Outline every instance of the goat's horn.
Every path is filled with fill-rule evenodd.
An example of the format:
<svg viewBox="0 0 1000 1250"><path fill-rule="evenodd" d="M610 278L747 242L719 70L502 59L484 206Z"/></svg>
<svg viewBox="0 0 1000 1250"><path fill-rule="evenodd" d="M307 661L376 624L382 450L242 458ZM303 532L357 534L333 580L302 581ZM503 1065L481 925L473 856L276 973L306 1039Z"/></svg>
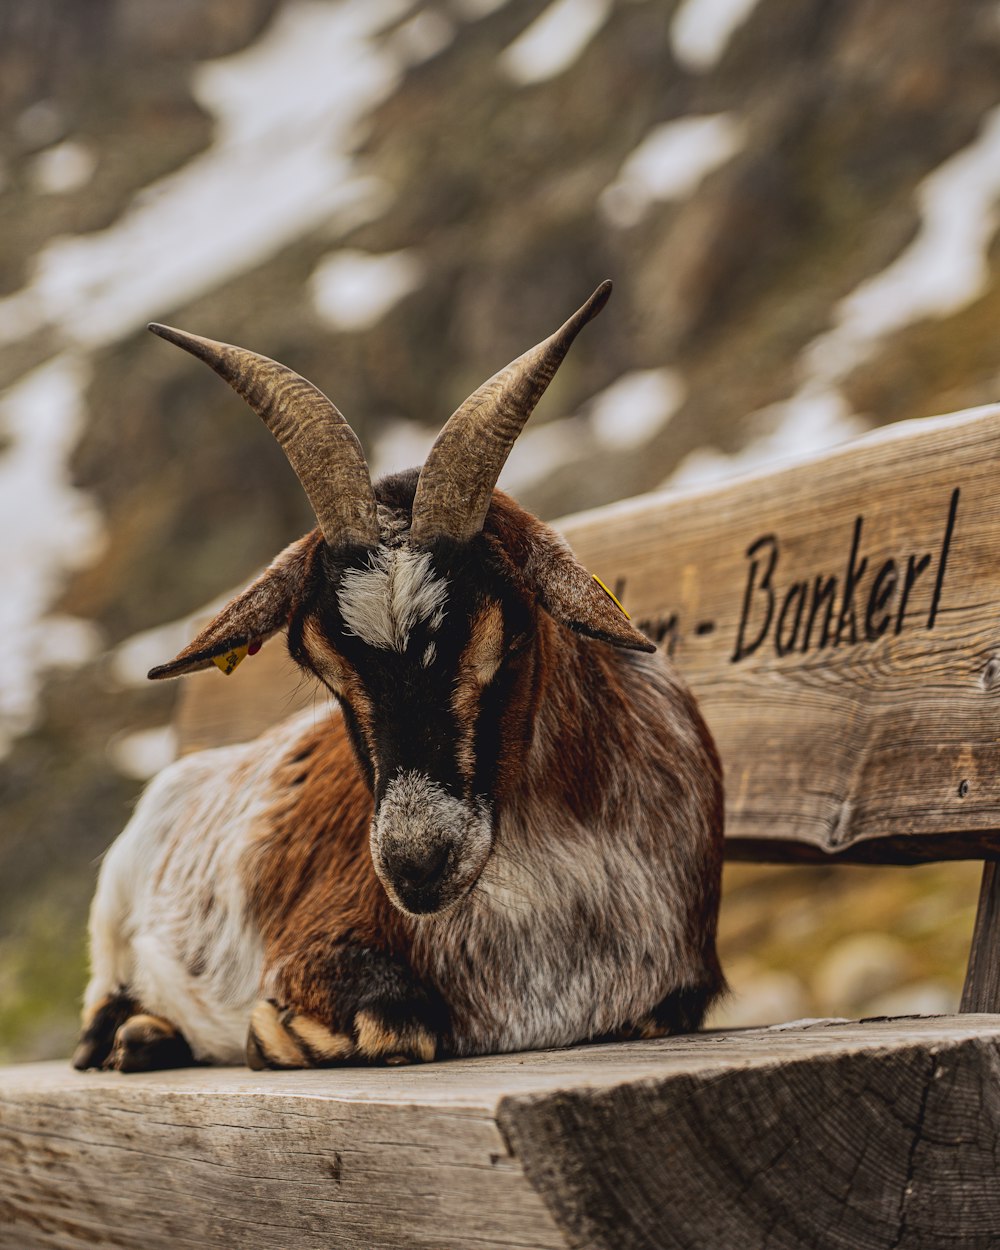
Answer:
<svg viewBox="0 0 1000 1250"><path fill-rule="evenodd" d="M435 442L420 473L413 504L410 538L417 543L426 543L441 536L465 541L481 531L495 486L514 443L580 330L602 309L611 292L612 283L606 280L571 318L551 336L516 359L481 386L452 415Z"/></svg>
<svg viewBox="0 0 1000 1250"><path fill-rule="evenodd" d="M199 358L221 376L258 414L279 443L307 495L327 544L335 548L378 545L379 537L376 502L367 463L357 437L336 407L321 391L289 368L250 351L154 323L148 329Z"/></svg>

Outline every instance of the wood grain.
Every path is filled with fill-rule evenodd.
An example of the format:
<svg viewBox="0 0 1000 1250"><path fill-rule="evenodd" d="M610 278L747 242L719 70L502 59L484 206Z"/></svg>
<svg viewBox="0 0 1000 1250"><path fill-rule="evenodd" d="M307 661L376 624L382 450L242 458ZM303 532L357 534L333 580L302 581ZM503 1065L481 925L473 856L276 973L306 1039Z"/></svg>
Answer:
<svg viewBox="0 0 1000 1250"><path fill-rule="evenodd" d="M721 750L727 777L727 850L730 857L782 861L838 857L860 861L903 862L1000 854L1000 503L994 477L1000 449L1000 406L887 428L808 462L699 492L644 497L568 519L560 526L584 563L620 594L633 617L668 649L695 689ZM227 680L214 673L193 678L180 715L184 747L251 737L288 708L291 687L278 642ZM826 645L820 645L830 603Z"/></svg>
<svg viewBox="0 0 1000 1250"><path fill-rule="evenodd" d="M504 1101L498 1117L503 1131L574 1247L602 1250L919 1250L986 1250L1000 1245L1000 1203L994 1153L1000 1141L1000 1051L995 1033L914 1043L893 1035L893 1026L868 1028L868 1047L845 1055L829 1039L836 1029L820 1029L826 1048L798 1053L801 1034L765 1062L678 1075L670 1081L636 1082L599 1090L574 1090Z"/></svg>
<svg viewBox="0 0 1000 1250"><path fill-rule="evenodd" d="M1000 1018L968 1016L756 1030L477 1059L399 1069L360 1069L255 1074L243 1069L192 1069L141 1075L77 1073L60 1063L0 1069L0 1248L78 1250L94 1246L181 1250L218 1247L392 1250L431 1248L683 1247L688 1250L874 1247L983 1248L1000 1244L1000 1199L994 1161L1000 1112Z"/></svg>
<svg viewBox="0 0 1000 1250"><path fill-rule="evenodd" d="M961 1012L1000 1012L1000 869L994 860L984 864L982 880L967 972L960 1007Z"/></svg>
<svg viewBox="0 0 1000 1250"><path fill-rule="evenodd" d="M806 463L690 495L636 500L565 522L564 531L589 568L624 587L626 607L655 634L669 627L664 641L691 682L719 745L726 770L728 854L739 859L816 859L832 854L848 859L894 862L986 855L1000 850L1000 513L992 470L1000 450L1000 407L890 427ZM821 646L826 600L808 627L818 579L821 590L836 577L827 646ZM770 596L761 589L769 568L774 611L767 623ZM847 591L854 547L853 612ZM805 605L796 632L799 586Z"/></svg>
<svg viewBox="0 0 1000 1250"><path fill-rule="evenodd" d="M329 1246L392 1250L402 1246L444 1250L508 1247L554 1250L566 1244L536 1194L513 1161L492 1116L480 1107L439 1100L413 1104L380 1096L376 1080L354 1101L342 1096L336 1076L326 1074L322 1083L283 1079L257 1084L218 1070L197 1081L177 1072L139 1081L101 1076L77 1084L45 1064L31 1082L6 1083L0 1072L0 1246L18 1250L74 1250L87 1246L179 1250L216 1246L244 1250L329 1250Z"/></svg>

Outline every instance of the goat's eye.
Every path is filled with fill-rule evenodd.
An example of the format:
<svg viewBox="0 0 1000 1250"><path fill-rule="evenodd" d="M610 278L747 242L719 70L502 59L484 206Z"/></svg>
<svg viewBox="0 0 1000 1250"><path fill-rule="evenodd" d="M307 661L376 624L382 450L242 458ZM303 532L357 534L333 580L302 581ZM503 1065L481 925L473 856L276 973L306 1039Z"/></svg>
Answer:
<svg viewBox="0 0 1000 1250"><path fill-rule="evenodd" d="M307 621L303 630L303 641L306 647L310 663L314 671L333 692L339 695L352 676L354 670L332 645L320 627L313 622Z"/></svg>
<svg viewBox="0 0 1000 1250"><path fill-rule="evenodd" d="M508 658L516 655L522 652L529 644L531 637L528 633L520 633L511 636L507 643L504 654L504 658Z"/></svg>

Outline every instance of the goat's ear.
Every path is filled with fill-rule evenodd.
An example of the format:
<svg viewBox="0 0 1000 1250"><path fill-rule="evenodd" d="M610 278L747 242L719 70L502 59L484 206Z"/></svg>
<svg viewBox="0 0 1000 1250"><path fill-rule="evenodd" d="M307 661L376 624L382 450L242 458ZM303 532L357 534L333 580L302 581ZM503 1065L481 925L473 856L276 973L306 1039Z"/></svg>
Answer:
<svg viewBox="0 0 1000 1250"><path fill-rule="evenodd" d="M534 536L524 572L542 607L553 617L575 631L623 648L649 652L656 651L656 646L631 625L626 614L611 594L576 559L565 541L548 529Z"/></svg>
<svg viewBox="0 0 1000 1250"><path fill-rule="evenodd" d="M222 657L234 657L222 668L228 675L246 652L242 649L262 642L287 624L293 606L299 601L309 565L309 556L320 540L312 533L288 546L254 582L217 614L204 630L170 662L154 668L147 674L150 679L172 678L207 667Z"/></svg>

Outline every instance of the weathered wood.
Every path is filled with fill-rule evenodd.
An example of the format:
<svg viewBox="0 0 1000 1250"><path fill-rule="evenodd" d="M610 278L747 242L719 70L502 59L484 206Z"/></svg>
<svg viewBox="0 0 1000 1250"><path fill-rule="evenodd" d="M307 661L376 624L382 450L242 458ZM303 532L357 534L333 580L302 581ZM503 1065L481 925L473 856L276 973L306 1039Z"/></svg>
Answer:
<svg viewBox="0 0 1000 1250"><path fill-rule="evenodd" d="M566 1244L540 1200L511 1158L490 1110L473 1093L436 1088L433 1071L426 1096L391 1069L375 1073L282 1073L261 1081L238 1069L191 1070L120 1079L111 1074L72 1075L64 1064L0 1070L0 1247L16 1250L72 1250L95 1246L152 1250L247 1250L422 1247L431 1250L475 1250L479 1246L553 1250Z"/></svg>
<svg viewBox="0 0 1000 1250"><path fill-rule="evenodd" d="M241 1069L195 1069L136 1076L76 1073L59 1063L0 1069L0 1247L22 1250L51 1247L258 1248L556 1247L781 1250L983 1249L1000 1244L1000 1192L994 1180L1000 1118L1000 1017L966 1016L769 1029L469 1060L405 1069L359 1069L257 1074Z"/></svg>
<svg viewBox="0 0 1000 1250"><path fill-rule="evenodd" d="M722 751L727 777L729 854L746 858L813 858L835 853L845 858L894 861L973 856L1000 849L1000 748L996 733L1000 684L1000 525L993 469L1000 451L1000 408L891 426L809 462L685 497L634 501L566 523L568 538L596 572L624 582L627 607L657 633L666 627L676 660L694 687ZM820 646L827 614L821 591L836 577L827 646ZM761 589L769 570L774 612L758 647L771 599ZM809 626L818 587L820 606ZM796 632L800 594L805 603Z"/></svg>
<svg viewBox="0 0 1000 1250"><path fill-rule="evenodd" d="M988 861L984 866L975 924L971 943L969 961L960 1007L961 1012L1000 1012L1000 873L996 861Z"/></svg>
<svg viewBox="0 0 1000 1250"><path fill-rule="evenodd" d="M585 564L621 593L634 618L669 649L692 684L720 747L726 769L728 853L733 857L773 860L839 858L893 862L1000 854L1000 745L996 731L1000 702L1000 518L995 481L1000 445L1000 406L886 428L808 462L708 490L641 498L566 520L561 527ZM192 679L182 718L186 744L242 739L275 720L288 705L287 683L264 680L278 657L246 663L230 680L211 674ZM255 691L235 717L224 710L240 682Z"/></svg>
<svg viewBox="0 0 1000 1250"><path fill-rule="evenodd" d="M772 1250L981 1250L1000 1245L1000 1195L996 1183L996 1149L1000 1141L1000 1051L994 1018L991 1029L911 1044L892 1036L903 1022L867 1029L868 1047L845 1055L828 1043L833 1029L820 1029L828 1048L801 1055L796 1035L767 1061L678 1075L675 1080L635 1082L601 1090L574 1090L503 1101L498 1122L573 1246L596 1250L705 1250L709 1247Z"/></svg>

